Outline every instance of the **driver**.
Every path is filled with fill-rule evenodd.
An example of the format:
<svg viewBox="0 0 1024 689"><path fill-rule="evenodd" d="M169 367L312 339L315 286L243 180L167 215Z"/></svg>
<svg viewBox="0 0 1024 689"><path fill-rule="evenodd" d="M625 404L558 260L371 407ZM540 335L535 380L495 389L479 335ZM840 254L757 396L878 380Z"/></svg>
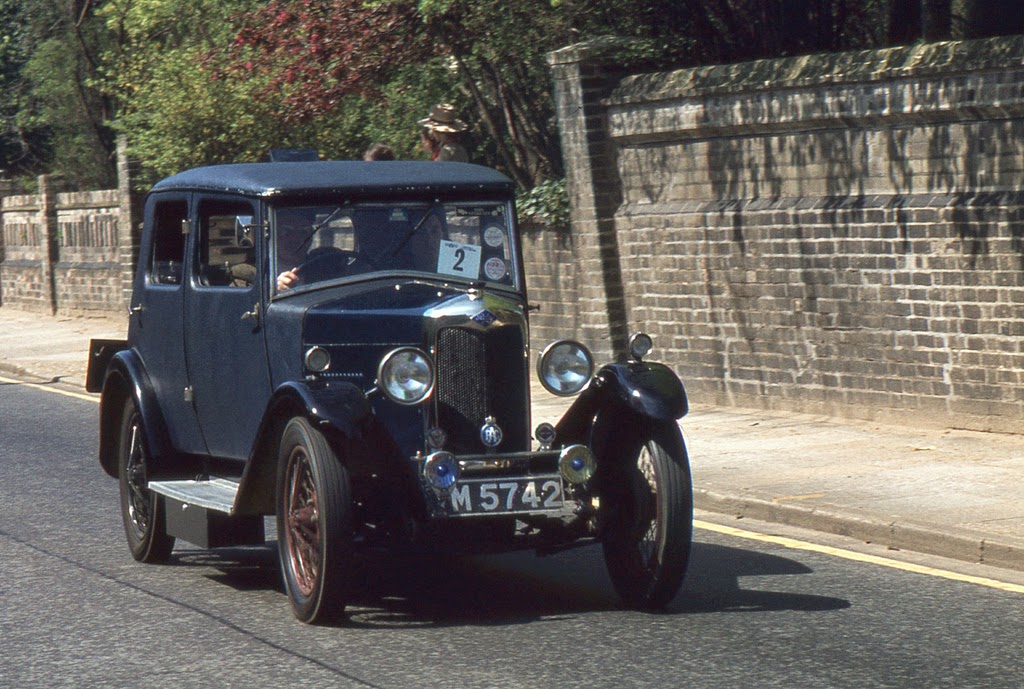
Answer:
<svg viewBox="0 0 1024 689"><path fill-rule="evenodd" d="M300 214L281 211L277 214L276 248L277 266L285 269L277 275L276 283L278 292L295 286L301 280L298 271L306 255L308 246L307 238L310 230L310 224Z"/></svg>

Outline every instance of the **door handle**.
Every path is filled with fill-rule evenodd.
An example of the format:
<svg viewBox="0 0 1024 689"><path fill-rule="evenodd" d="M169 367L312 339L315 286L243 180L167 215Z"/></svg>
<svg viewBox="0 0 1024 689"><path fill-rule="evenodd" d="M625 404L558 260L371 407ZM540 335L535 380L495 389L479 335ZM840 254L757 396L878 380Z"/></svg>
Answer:
<svg viewBox="0 0 1024 689"><path fill-rule="evenodd" d="M255 303L252 310L246 312L242 314L241 319L242 321L250 319L254 320L258 320L259 316L259 304Z"/></svg>

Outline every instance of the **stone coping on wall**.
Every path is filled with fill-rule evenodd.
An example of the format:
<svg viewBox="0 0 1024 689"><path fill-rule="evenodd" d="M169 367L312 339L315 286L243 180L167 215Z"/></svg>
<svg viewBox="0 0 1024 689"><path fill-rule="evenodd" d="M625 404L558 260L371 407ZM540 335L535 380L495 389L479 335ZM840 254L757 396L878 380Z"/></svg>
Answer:
<svg viewBox="0 0 1024 689"><path fill-rule="evenodd" d="M104 190L57 193L57 210L108 208L117 213L120 201L120 194L118 190Z"/></svg>
<svg viewBox="0 0 1024 689"><path fill-rule="evenodd" d="M37 195L14 195L0 198L0 208L6 211L38 211L41 207L41 197Z"/></svg>
<svg viewBox="0 0 1024 689"><path fill-rule="evenodd" d="M632 144L741 134L756 130L760 134L819 129L975 120L997 120L1024 116L1024 35L980 40L915 45L878 50L816 55L685 69L626 77L607 99L610 135L619 143ZM966 75L991 73L992 78L980 83Z"/></svg>
<svg viewBox="0 0 1024 689"><path fill-rule="evenodd" d="M749 93L780 85L791 89L828 84L845 84L886 81L904 78L938 77L947 78L959 74L982 71L1002 71L1024 67L1024 36L1005 36L978 40L926 43L881 49L818 54L731 64L697 67L627 77L609 99L610 105L641 101L669 100L718 93ZM577 55L585 56L604 47L603 43L587 51L573 45Z"/></svg>

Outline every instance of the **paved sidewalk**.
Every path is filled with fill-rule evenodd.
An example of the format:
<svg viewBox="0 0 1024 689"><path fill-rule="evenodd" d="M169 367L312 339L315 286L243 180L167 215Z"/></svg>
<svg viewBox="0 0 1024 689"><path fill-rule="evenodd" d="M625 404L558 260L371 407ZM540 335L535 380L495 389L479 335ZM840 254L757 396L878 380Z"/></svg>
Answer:
<svg viewBox="0 0 1024 689"><path fill-rule="evenodd" d="M848 536L894 548L917 551L1024 571L1024 503L1019 486L1024 480L1024 436L954 430L919 429L801 414L703 406L694 398L692 411L681 423L688 445L693 472L696 507L709 511L788 524ZM84 387L89 338L123 337L127 321L116 318L52 318L0 307L0 374ZM534 387L533 423L556 420L568 402Z"/></svg>

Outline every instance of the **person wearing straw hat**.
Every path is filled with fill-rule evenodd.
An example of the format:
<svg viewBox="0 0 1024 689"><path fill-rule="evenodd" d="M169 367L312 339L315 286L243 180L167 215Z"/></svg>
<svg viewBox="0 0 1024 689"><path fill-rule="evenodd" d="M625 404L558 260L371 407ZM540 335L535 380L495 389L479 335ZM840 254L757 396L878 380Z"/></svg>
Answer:
<svg viewBox="0 0 1024 689"><path fill-rule="evenodd" d="M432 107L429 116L417 122L421 128L421 138L423 147L428 153L432 161L445 161L468 162L469 158L467 151L461 141L461 135L470 128L466 123L456 117L455 107L450 104L442 103Z"/></svg>

